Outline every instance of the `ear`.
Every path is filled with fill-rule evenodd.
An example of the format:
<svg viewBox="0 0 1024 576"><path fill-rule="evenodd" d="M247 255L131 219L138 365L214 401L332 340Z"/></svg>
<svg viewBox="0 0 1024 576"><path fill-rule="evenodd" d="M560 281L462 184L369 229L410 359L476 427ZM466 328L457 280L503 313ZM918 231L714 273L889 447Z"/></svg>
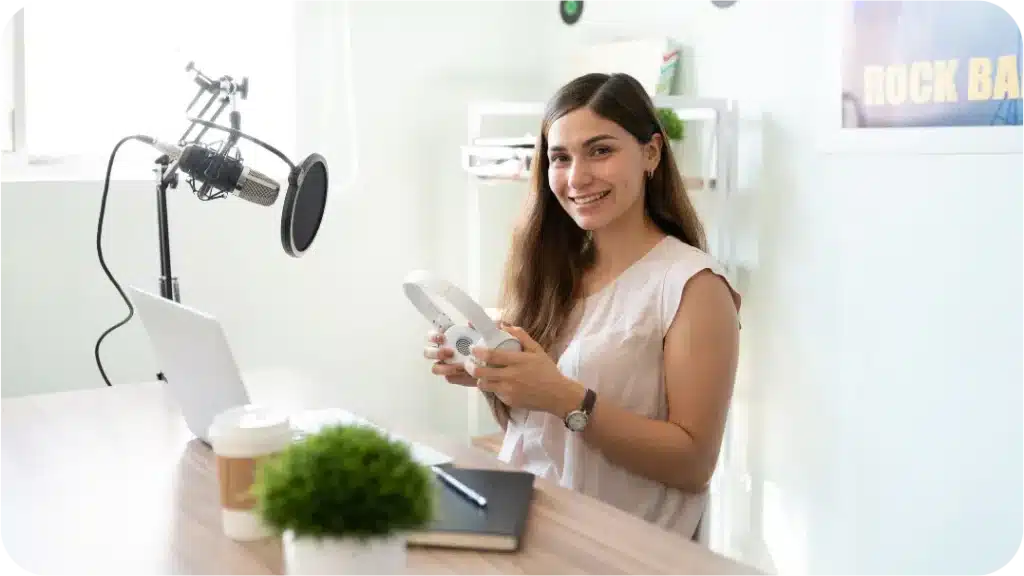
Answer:
<svg viewBox="0 0 1024 576"><path fill-rule="evenodd" d="M659 166L663 144L662 134L656 132L644 147L645 172L652 173Z"/></svg>

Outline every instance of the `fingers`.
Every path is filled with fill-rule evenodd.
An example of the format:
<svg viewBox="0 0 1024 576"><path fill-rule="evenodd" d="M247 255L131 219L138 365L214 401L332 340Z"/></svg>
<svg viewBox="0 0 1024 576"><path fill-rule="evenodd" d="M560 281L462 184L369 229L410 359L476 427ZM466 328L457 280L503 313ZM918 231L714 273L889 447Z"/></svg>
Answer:
<svg viewBox="0 0 1024 576"><path fill-rule="evenodd" d="M476 386L476 379L467 374L461 365L454 365L437 362L431 366L431 372L435 375L444 377L449 383L469 387Z"/></svg>
<svg viewBox="0 0 1024 576"><path fill-rule="evenodd" d="M449 383L466 387L475 387L478 382L467 375L463 373L462 375L456 376L445 376L446 379Z"/></svg>
<svg viewBox="0 0 1024 576"><path fill-rule="evenodd" d="M444 334L434 330L429 330L427 336L428 343L423 350L423 354L426 359L437 361L447 360L453 357L453 351L449 348L442 347L445 341Z"/></svg>
<svg viewBox="0 0 1024 576"><path fill-rule="evenodd" d="M540 351L540 347L530 336L526 331L519 327L503 324L502 329L514 337L519 341L526 352L535 352Z"/></svg>
<svg viewBox="0 0 1024 576"><path fill-rule="evenodd" d="M436 362L431 367L431 372L436 375L447 377L463 377L467 375L466 372L461 365L448 364L440 362Z"/></svg>
<svg viewBox="0 0 1024 576"><path fill-rule="evenodd" d="M522 361L524 352L505 350L489 349L481 347L472 347L471 354L481 363L496 367L512 366Z"/></svg>
<svg viewBox="0 0 1024 576"><path fill-rule="evenodd" d="M467 374L477 379L494 380L504 380L508 378L510 374L510 369L502 367L485 366L471 360L467 360L463 366Z"/></svg>
<svg viewBox="0 0 1024 576"><path fill-rule="evenodd" d="M454 355L454 351L450 348L446 348L438 346L433 346L429 345L424 347L423 354L426 359L437 361L443 361L451 359Z"/></svg>

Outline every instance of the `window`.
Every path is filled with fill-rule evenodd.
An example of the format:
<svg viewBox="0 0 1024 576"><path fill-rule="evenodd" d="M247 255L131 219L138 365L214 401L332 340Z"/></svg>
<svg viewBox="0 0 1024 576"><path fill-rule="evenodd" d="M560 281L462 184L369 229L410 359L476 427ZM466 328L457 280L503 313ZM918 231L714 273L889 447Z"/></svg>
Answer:
<svg viewBox="0 0 1024 576"><path fill-rule="evenodd" d="M261 4L230 2L180 2L158 8L146 3L34 3L23 9L23 85L14 87L14 92L22 91L24 106L15 106L14 117L21 115L25 127L24 142L16 154L60 160L86 157L93 166L98 160L103 171L114 144L124 136L141 133L175 143L187 128L186 109L199 89L185 66L190 62L212 79L228 75L238 81L249 77L249 97L236 101L242 116L242 130L273 145L290 157L295 153L295 35L293 3L280 1ZM123 146L116 162L142 161L144 171L152 170L153 150L140 144ZM245 160L256 159L263 166L281 162L255 145L243 140L239 145ZM226 138L226 133L211 129L203 141L212 142ZM206 93L190 112L196 116L209 97ZM226 126L229 108L216 121Z"/></svg>

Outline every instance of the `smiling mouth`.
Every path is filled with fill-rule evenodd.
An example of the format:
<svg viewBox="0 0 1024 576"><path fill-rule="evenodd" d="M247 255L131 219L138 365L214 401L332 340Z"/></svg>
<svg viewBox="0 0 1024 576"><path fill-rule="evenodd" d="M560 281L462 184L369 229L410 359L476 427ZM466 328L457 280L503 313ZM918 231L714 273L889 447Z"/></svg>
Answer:
<svg viewBox="0 0 1024 576"><path fill-rule="evenodd" d="M609 191L577 197L569 198L575 205L586 205L594 203L607 197L611 191Z"/></svg>

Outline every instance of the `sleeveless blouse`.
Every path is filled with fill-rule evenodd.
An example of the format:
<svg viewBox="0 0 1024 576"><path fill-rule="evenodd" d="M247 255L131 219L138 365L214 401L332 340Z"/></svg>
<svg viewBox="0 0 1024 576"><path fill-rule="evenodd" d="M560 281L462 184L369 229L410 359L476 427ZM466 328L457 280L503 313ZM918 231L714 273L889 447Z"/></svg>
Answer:
<svg viewBox="0 0 1024 576"><path fill-rule="evenodd" d="M680 304L683 290L690 278L706 268L726 278L723 268L711 256L669 235L611 282L579 303L571 316L571 338L552 351L563 374L596 391L598 403L609 402L651 419L666 420L668 409L664 383L663 340ZM587 445L581 437L568 430L560 418L547 413L512 410L499 456L502 461L573 490L589 495L673 532L693 538L706 506L707 492L691 494L642 477L607 461L601 453Z"/></svg>

